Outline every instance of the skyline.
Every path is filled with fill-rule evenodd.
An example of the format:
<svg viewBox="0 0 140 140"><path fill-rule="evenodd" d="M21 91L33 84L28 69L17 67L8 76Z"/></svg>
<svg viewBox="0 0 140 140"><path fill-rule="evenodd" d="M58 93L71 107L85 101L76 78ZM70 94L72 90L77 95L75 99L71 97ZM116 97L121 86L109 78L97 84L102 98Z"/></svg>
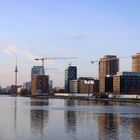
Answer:
<svg viewBox="0 0 140 140"><path fill-rule="evenodd" d="M59 68L56 72L47 71L53 81L55 86L64 86L64 71L70 62L78 67L78 75L98 76L98 68L97 64L93 65L89 61L95 60L107 54L117 55L118 57L132 55L139 52L140 37L140 8L139 10L140 2L137 0L119 0L115 1L107 0L106 1L102 0L75 0L68 1L60 0L39 0L26 0L22 1L14 0L13 1L7 0L0 2L1 7L0 10L0 19L1 17L0 25L1 29L0 36L0 56L1 62L0 77L1 75L0 85L4 86L9 85L14 83L14 74L16 54L18 59L18 84L22 84L22 83L30 80L31 68L35 65L41 65L41 62L35 62L33 58L40 57L78 57L78 60L58 60L45 62L45 68ZM124 71L131 70L131 58L121 60L120 69Z"/></svg>

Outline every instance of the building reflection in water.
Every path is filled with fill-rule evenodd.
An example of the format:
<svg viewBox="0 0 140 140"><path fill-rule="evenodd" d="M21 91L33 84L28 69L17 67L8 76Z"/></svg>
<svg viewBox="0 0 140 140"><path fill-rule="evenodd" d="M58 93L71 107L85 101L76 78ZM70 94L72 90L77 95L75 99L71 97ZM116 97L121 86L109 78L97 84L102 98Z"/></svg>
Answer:
<svg viewBox="0 0 140 140"><path fill-rule="evenodd" d="M140 118L133 118L132 121L132 139L135 140L140 140Z"/></svg>
<svg viewBox="0 0 140 140"><path fill-rule="evenodd" d="M74 137L71 138L73 139L77 139L75 138L76 130L76 111L73 111L68 109L68 111L65 111L65 115L64 113L65 117L64 115L65 121L65 129L68 134ZM66 105L69 109L69 107L73 107L76 106L77 102L76 100L65 100L65 107Z"/></svg>
<svg viewBox="0 0 140 140"><path fill-rule="evenodd" d="M31 110L31 129L33 134L45 135L43 134L45 134L47 130L45 129L47 129L48 119L48 114L49 116L48 110L44 110L43 108L38 108L40 109L35 109ZM31 106L41 107L46 106L48 106L49 105L49 101L47 100L38 100L40 101L36 100L32 100L31 102Z"/></svg>
<svg viewBox="0 0 140 140"><path fill-rule="evenodd" d="M100 140L104 140L105 138L105 140L112 139L119 139L119 132L120 118L119 114L105 113L99 113L99 119L98 117L99 124L98 122L99 128L99 138Z"/></svg>
<svg viewBox="0 0 140 140"><path fill-rule="evenodd" d="M130 138L133 140L140 140L140 121L139 114L134 114L133 118L131 115L132 114L124 114L121 118L121 124L122 128L121 133L124 134L122 133L127 133L128 135L127 134L127 139L131 139Z"/></svg>
<svg viewBox="0 0 140 140"><path fill-rule="evenodd" d="M91 111L77 111L77 118L78 124L80 124L82 128L88 127L89 131L88 129L89 132L92 127L93 129L93 126L96 127L96 123L95 123L97 115L93 112ZM91 107L95 105L95 103L91 101L87 101L89 100L85 101L77 100L77 105L80 106L82 107L80 108L84 108L84 106L89 106L87 107L91 106ZM84 125L87 124L87 126Z"/></svg>
<svg viewBox="0 0 140 140"><path fill-rule="evenodd" d="M98 120L99 137L100 140L102 140L115 139L115 140L119 139L119 135L120 119L120 114L118 113L99 113ZM116 106L117 104L118 103L111 104L106 102L105 105L109 105L114 106L112 105ZM107 110L103 111L106 112L106 111Z"/></svg>
<svg viewBox="0 0 140 140"><path fill-rule="evenodd" d="M76 138L83 139L84 139L88 137L92 137L96 139L96 137L95 135L97 134L95 130L95 132L93 132L95 128L96 131L98 127L97 126L96 120L98 120L98 118L96 114L94 112L85 110L83 109L89 107L90 105L93 106L93 102L89 101L72 100L65 100L65 106L67 106L69 108L68 111L65 111L65 129L70 136L72 136L71 140L72 139L78 139Z"/></svg>

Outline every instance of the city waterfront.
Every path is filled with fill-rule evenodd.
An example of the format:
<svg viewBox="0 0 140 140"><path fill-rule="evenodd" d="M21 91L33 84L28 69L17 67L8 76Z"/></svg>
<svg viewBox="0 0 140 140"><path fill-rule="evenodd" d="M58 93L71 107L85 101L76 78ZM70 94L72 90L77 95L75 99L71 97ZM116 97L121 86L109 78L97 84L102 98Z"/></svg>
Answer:
<svg viewBox="0 0 140 140"><path fill-rule="evenodd" d="M130 139L136 140L140 139L140 129L139 131L140 125L140 104L126 103L97 102L91 101L63 99L36 99L20 97L0 96L0 108L1 112L0 119L0 140L39 140L37 139L45 140L54 140L58 139L71 140L89 140L94 139L107 140L111 139L112 140L123 140Z"/></svg>

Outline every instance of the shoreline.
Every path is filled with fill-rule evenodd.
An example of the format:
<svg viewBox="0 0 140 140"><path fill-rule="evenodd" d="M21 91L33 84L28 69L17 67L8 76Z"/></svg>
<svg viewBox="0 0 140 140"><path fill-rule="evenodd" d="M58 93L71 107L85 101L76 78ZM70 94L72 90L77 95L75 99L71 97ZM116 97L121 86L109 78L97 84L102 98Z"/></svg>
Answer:
<svg viewBox="0 0 140 140"><path fill-rule="evenodd" d="M81 97L73 96L51 96L47 95L49 96L33 96L35 97L30 96L26 96L24 97L28 97L40 99L64 99L79 100L83 100L92 101L107 102L107 101L110 102L117 102L132 103L140 103L140 99L132 99L128 98L130 99L124 98L126 99L122 98L124 99L114 98L95 98L89 97L79 96Z"/></svg>

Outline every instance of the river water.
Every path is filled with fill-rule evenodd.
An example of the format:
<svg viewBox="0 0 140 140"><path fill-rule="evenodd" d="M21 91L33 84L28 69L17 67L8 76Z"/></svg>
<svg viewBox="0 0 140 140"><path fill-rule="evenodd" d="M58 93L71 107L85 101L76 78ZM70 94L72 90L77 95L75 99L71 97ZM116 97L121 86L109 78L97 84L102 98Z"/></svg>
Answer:
<svg viewBox="0 0 140 140"><path fill-rule="evenodd" d="M106 102L104 103L89 101L74 100L54 99L44 100L46 99L35 99L19 97L0 96L0 140L130 140L140 140L140 104L118 103L110 103Z"/></svg>

